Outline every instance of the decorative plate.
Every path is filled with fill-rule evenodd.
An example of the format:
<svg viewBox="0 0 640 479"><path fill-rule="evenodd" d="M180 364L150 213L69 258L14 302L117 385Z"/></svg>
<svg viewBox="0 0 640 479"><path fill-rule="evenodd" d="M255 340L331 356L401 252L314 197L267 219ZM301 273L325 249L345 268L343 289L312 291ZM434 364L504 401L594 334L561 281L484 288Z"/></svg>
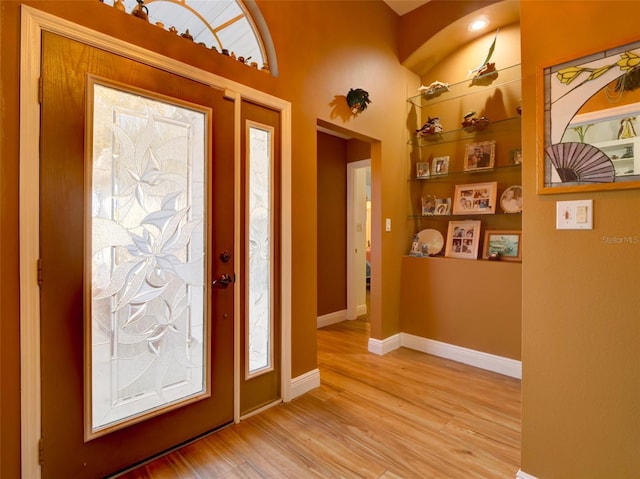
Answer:
<svg viewBox="0 0 640 479"><path fill-rule="evenodd" d="M515 185L509 187L502 193L500 201L500 205L502 210L506 213L522 213L522 187L519 185Z"/></svg>
<svg viewBox="0 0 640 479"><path fill-rule="evenodd" d="M426 254L431 256L436 255L441 252L444 245L444 239L442 234L438 230L432 229L424 229L418 233L418 238L420 242L421 249L425 254L425 247L426 249Z"/></svg>

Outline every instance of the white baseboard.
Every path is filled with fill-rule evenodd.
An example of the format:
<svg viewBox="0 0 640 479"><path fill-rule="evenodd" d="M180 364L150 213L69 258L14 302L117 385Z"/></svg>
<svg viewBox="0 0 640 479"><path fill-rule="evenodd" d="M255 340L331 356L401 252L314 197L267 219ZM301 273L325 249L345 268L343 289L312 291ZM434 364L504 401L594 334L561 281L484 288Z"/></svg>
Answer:
<svg viewBox="0 0 640 479"><path fill-rule="evenodd" d="M338 311L330 313L317 317L317 328L321 328L346 320L346 309L344 310Z"/></svg>
<svg viewBox="0 0 640 479"><path fill-rule="evenodd" d="M368 351L372 353L380 355L384 355L391 351L397 349L401 346L400 341L400 335L396 334L383 340L373 339L375 338L369 338L368 345Z"/></svg>
<svg viewBox="0 0 640 479"><path fill-rule="evenodd" d="M405 333L400 333L400 345L412 349L477 367L483 369L491 371L518 379L522 379L522 365L520 361L470 349L421 337Z"/></svg>
<svg viewBox="0 0 640 479"><path fill-rule="evenodd" d="M517 471L516 479L537 479L535 476L528 474L524 472L521 469Z"/></svg>
<svg viewBox="0 0 640 479"><path fill-rule="evenodd" d="M356 313L357 317L359 317L367 314L367 304L365 303L366 304L362 304L356 307Z"/></svg>
<svg viewBox="0 0 640 479"><path fill-rule="evenodd" d="M291 381L290 394L290 399L294 399L320 386L320 372L317 368L292 379Z"/></svg>

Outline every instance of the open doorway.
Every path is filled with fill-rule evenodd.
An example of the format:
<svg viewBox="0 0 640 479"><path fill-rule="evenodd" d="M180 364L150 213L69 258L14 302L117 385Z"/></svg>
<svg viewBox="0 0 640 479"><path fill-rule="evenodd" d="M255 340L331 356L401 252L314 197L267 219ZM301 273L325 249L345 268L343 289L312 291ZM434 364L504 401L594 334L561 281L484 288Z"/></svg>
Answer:
<svg viewBox="0 0 640 479"><path fill-rule="evenodd" d="M346 319L353 320L368 313L367 296L367 291L371 278L370 258L371 246L371 163L369 159L347 163L347 224L346 228L347 234L346 258L347 264L347 306Z"/></svg>
<svg viewBox="0 0 640 479"><path fill-rule="evenodd" d="M337 131L319 125L317 136L317 272L317 326L322 327L348 319L354 319L368 312L366 297L368 271L367 264L367 233L370 229L371 220L367 221L367 200L371 200L371 142L353 137L343 130ZM357 211L351 205L358 205ZM358 201L352 201L357 195Z"/></svg>

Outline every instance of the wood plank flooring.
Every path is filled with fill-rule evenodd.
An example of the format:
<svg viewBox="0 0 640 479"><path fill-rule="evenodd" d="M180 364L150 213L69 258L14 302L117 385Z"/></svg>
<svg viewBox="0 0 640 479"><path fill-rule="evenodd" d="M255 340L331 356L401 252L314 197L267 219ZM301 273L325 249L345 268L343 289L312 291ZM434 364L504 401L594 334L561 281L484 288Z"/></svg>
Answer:
<svg viewBox="0 0 640 479"><path fill-rule="evenodd" d="M279 405L237 424L228 427L120 476L120 479L211 479L318 478L515 479L520 460L520 381L432 356L402 348L381 357L367 352L369 322L360 319L329 326L318 331L319 366L322 386L286 404Z"/></svg>

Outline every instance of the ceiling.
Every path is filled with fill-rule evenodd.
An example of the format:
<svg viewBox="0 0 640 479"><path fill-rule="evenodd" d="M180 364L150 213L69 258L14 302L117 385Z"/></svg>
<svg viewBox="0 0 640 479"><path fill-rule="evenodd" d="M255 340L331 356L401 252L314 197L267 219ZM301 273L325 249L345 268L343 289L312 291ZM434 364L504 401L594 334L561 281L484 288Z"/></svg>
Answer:
<svg viewBox="0 0 640 479"><path fill-rule="evenodd" d="M382 0L386 3L399 15L401 16L428 2L430 0Z"/></svg>

